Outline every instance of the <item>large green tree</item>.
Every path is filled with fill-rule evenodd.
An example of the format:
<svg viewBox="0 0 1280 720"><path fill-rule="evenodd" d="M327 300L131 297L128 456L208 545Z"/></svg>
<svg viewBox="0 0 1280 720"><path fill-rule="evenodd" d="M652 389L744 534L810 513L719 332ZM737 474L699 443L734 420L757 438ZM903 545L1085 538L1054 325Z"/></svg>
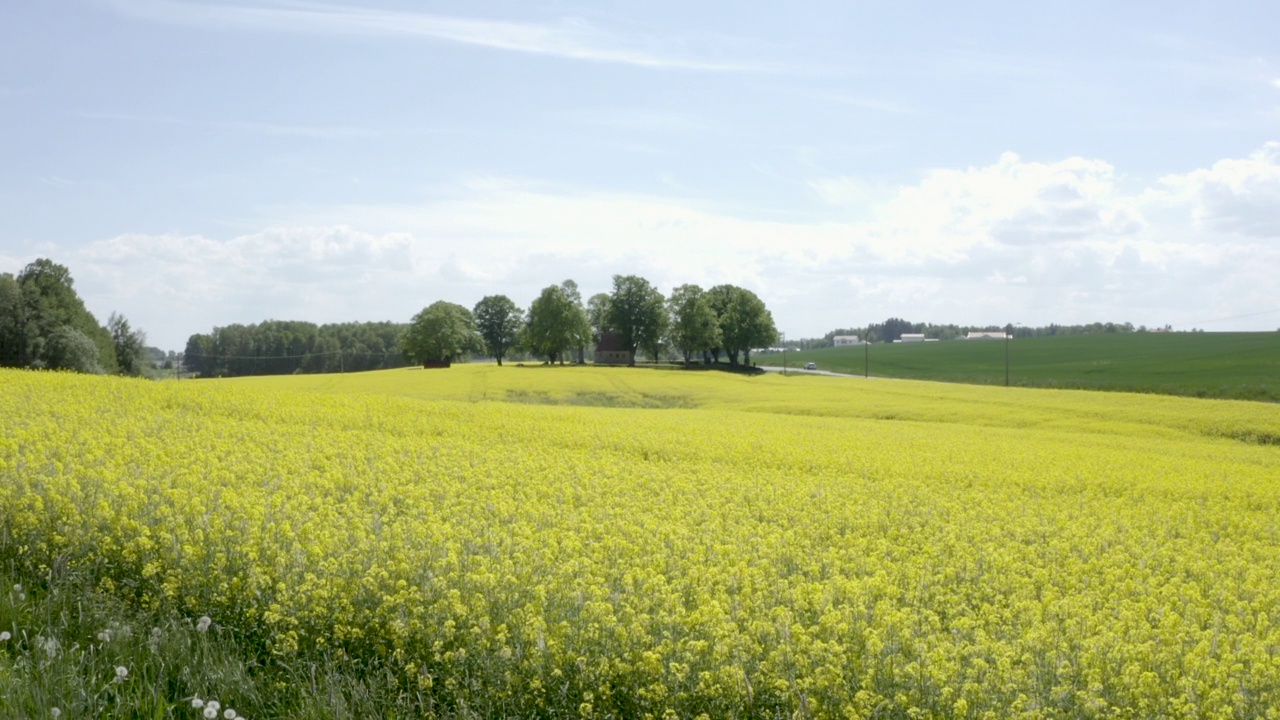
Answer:
<svg viewBox="0 0 1280 720"><path fill-rule="evenodd" d="M564 353L571 349L580 347L584 341L582 337L589 335L589 324L580 303L575 303L571 294L567 293L565 285L552 285L543 289L538 298L531 303L523 333L523 345L536 356L546 357L550 363L563 362Z"/></svg>
<svg viewBox="0 0 1280 720"><path fill-rule="evenodd" d="M587 302L586 311L593 341L598 342L603 333L610 330L607 319L610 297L608 293L596 293Z"/></svg>
<svg viewBox="0 0 1280 720"><path fill-rule="evenodd" d="M14 367L23 365L23 356L26 346L26 329L25 312L21 287L11 273L0 274L0 366Z"/></svg>
<svg viewBox="0 0 1280 720"><path fill-rule="evenodd" d="M142 331L131 327L127 319L122 315L113 312L109 317L107 327L112 339L118 366L121 373L136 376L142 374L144 366L147 361L145 350L146 336Z"/></svg>
<svg viewBox="0 0 1280 720"><path fill-rule="evenodd" d="M738 365L740 353L745 364L750 364L750 348L766 347L775 343L778 335L772 316L761 299L751 291L732 285L718 285L707 292L709 304L716 313L720 334L720 346L711 351L717 355L722 350L728 355L731 365Z"/></svg>
<svg viewBox="0 0 1280 720"><path fill-rule="evenodd" d="M427 307L414 316L408 328L400 338L399 344L401 351L408 360L415 363L436 362L450 362L482 350L482 342L475 329L474 319L470 310L460 305L443 301L439 301Z"/></svg>
<svg viewBox="0 0 1280 720"><path fill-rule="evenodd" d="M614 275L613 286L605 321L612 331L618 333L621 343L630 353L630 364L634 365L636 351L641 348L648 350L657 359L661 341L667 322L667 315L663 295L645 279L634 275Z"/></svg>
<svg viewBox="0 0 1280 720"><path fill-rule="evenodd" d="M720 342L720 331L716 315L710 304L706 294L699 286L692 284L684 284L674 289L667 303L667 307L670 319L668 334L672 345L682 353L685 362L689 364L692 354L703 352L719 346Z"/></svg>
<svg viewBox="0 0 1280 720"><path fill-rule="evenodd" d="M517 346L523 323L523 312L511 299L504 295L485 296L475 307L473 313L477 330L484 343L487 353L495 358L500 367L507 352Z"/></svg>
<svg viewBox="0 0 1280 720"><path fill-rule="evenodd" d="M97 367L106 372L115 372L118 366L111 335L88 310L74 289L74 283L68 268L42 257L27 265L15 279L21 299L13 318L8 322L4 353L7 361L11 355L14 365L39 367L52 365L45 352L50 339L65 327L70 327L91 341L97 349ZM0 282L0 303L12 302L12 285Z"/></svg>

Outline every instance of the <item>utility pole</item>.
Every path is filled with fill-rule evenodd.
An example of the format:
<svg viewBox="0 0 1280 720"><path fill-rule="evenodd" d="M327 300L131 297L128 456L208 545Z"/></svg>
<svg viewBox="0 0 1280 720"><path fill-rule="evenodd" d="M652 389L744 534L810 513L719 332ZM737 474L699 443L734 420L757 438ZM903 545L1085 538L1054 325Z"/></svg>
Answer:
<svg viewBox="0 0 1280 720"><path fill-rule="evenodd" d="M864 346L864 379L869 379L869 347L870 343L869 338L864 338L863 342Z"/></svg>

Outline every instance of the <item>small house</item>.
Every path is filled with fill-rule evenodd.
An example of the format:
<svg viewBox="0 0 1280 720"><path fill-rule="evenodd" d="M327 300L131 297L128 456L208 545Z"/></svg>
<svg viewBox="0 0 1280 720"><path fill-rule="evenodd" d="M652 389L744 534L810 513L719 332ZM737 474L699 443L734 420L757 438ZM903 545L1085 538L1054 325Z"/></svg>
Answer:
<svg viewBox="0 0 1280 720"><path fill-rule="evenodd" d="M854 346L862 344L858 335L839 335L833 337L833 344L835 347Z"/></svg>
<svg viewBox="0 0 1280 720"><path fill-rule="evenodd" d="M623 346L621 336L614 332L603 332L594 352L594 363L602 365L631 365L631 352Z"/></svg>
<svg viewBox="0 0 1280 720"><path fill-rule="evenodd" d="M983 339L1003 340L1007 339L1006 333L1002 331L997 332L968 332L965 338L966 340Z"/></svg>

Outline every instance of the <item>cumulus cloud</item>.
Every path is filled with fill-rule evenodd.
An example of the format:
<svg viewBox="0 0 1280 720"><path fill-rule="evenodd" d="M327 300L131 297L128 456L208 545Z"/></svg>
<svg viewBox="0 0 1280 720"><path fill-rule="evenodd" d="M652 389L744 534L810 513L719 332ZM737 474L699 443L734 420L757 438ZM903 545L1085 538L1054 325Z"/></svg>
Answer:
<svg viewBox="0 0 1280 720"><path fill-rule="evenodd" d="M504 178L474 178L457 184L451 196L415 204L276 208L262 231L224 239L195 235L120 235L63 255L96 314L119 309L165 347L180 347L188 335L220 325L282 317L326 321L404 319L438 298L471 305L484 295L501 292L526 305L544 286L572 277L587 294L608 290L613 273L640 273L665 290L687 281L707 286L728 282L748 286L765 298L789 336L818 335L830 329L896 316L958 323L1131 321L1138 324L1186 326L1280 308L1279 144L1269 144L1255 153L1161 179L1149 187L1124 187L1115 168L1103 161L1075 157L1044 164L1005 154L987 166L927 171L914 183L892 188L854 181L829 186L842 207L865 203L848 221L785 222L745 217L732 208L668 197L575 190ZM1222 329L1272 322L1265 317ZM0 258L16 267L24 258Z"/></svg>
<svg viewBox="0 0 1280 720"><path fill-rule="evenodd" d="M1155 198L1188 207L1194 220L1212 230L1255 238L1280 239L1280 142L1269 142L1264 147L1245 158L1220 160L1211 167L1160 179L1162 188L1155 194Z"/></svg>

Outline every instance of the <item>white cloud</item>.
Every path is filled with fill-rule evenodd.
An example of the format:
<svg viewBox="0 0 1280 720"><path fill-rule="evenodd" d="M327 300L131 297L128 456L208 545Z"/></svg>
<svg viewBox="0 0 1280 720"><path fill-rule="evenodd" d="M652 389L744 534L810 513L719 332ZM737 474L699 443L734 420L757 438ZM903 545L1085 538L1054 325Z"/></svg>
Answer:
<svg viewBox="0 0 1280 720"><path fill-rule="evenodd" d="M1280 239L1280 142L1270 142L1246 158L1220 160L1211 167L1180 175L1168 176L1161 179L1162 188L1152 194L1154 200L1189 207L1195 222L1212 230L1257 238Z"/></svg>
<svg viewBox="0 0 1280 720"><path fill-rule="evenodd" d="M328 4L301 2L282 3L272 7L249 7L234 5L206 5L170 0L108 0L122 13L150 21L209 28L259 30L321 34L413 37L572 59L659 68L673 68L708 71L737 71L753 69L745 64L698 60L666 47L667 43L651 38L624 37L604 30L579 19L564 19L554 24L486 20L421 13L352 8Z"/></svg>
<svg viewBox="0 0 1280 720"><path fill-rule="evenodd" d="M457 184L453 197L405 205L276 208L263 231L235 237L121 235L54 258L70 266L91 309L100 316L118 309L165 347L180 347L189 334L231 323L291 318L321 321L404 319L438 298L470 305L486 294L503 293L526 305L544 286L573 277L587 294L607 290L613 273L642 274L665 291L686 281L707 286L728 282L750 287L764 298L789 336L816 335L833 328L898 316L940 322L1088 322L1105 319L1183 327L1280 308L1280 226L1271 223L1280 197L1275 163L1280 146L1272 144L1243 159L1228 159L1145 188L1123 189L1109 163L1073 157L1054 163L1026 162L1009 153L988 166L928 171L918 182L893 189L877 188L865 218L841 222L785 222L744 218L723 207L657 196L578 191L503 178L478 178ZM1209 328L1268 327L1264 316ZM835 183L859 194L858 180ZM1 258L4 266L17 267L25 258Z"/></svg>

